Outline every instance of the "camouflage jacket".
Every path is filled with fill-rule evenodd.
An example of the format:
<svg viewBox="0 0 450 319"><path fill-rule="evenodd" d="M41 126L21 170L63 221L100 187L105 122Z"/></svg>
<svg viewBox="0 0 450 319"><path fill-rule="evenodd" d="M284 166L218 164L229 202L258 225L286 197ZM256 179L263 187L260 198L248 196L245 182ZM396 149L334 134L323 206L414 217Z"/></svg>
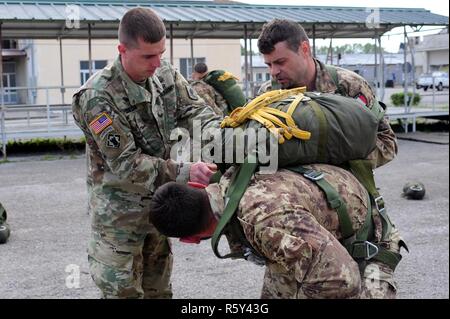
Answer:
<svg viewBox="0 0 450 319"><path fill-rule="evenodd" d="M6 211L1 203L0 204L0 225L6 222L7 218L7 216Z"/></svg>
<svg viewBox="0 0 450 319"><path fill-rule="evenodd" d="M237 209L237 216L242 226L247 239L253 247L271 262L280 264L287 270L295 263L300 269L299 277L302 278L313 263L319 262L318 258L328 249L327 245L331 242L330 235L339 241L342 237L337 212L329 207L324 194L315 183L301 175L285 169L281 169L274 174L255 174L252 178L247 189L242 198ZM368 194L364 188L351 173L340 168L325 164L316 164L307 166L325 173L325 178L339 193L346 206L355 232L363 225L368 208ZM226 172L219 183L209 185L206 189L214 215L220 218L225 206L224 199L235 170L234 166ZM237 242L230 242L230 248L236 252ZM336 241L332 244L337 245Z"/></svg>
<svg viewBox="0 0 450 319"><path fill-rule="evenodd" d="M226 101L221 94L210 85L202 80L197 80L190 83L191 85L202 98L203 98L206 103L212 107L216 114L223 117L223 116L228 114L228 105Z"/></svg>
<svg viewBox="0 0 450 319"><path fill-rule="evenodd" d="M338 86L334 83L332 76L328 71L323 63L316 59L314 59L316 67L316 74L315 91L327 93L338 93L346 96L353 97L361 96L365 101L367 107L371 108L374 104L376 98L374 93L367 81L359 75L349 70L332 66L336 69L338 81ZM393 160L398 151L397 141L395 134L390 126L388 119L384 117L379 124L376 143L377 147L368 157L372 162L373 168L381 166ZM258 94L272 90L272 81L267 81L260 87Z"/></svg>
<svg viewBox="0 0 450 319"><path fill-rule="evenodd" d="M109 200L128 198L131 202L140 200L140 196L151 196L158 186L170 181L186 182L189 177L189 164L178 163L169 158L171 145L175 142L170 140L170 132L177 127L192 129L193 120L201 120L202 129L209 127L218 127L220 120L188 84L181 74L165 61L152 77L148 78L144 87L133 82L124 71L119 56L114 62L92 76L74 95L72 104L74 119L86 136L88 164L88 188L95 194Z"/></svg>

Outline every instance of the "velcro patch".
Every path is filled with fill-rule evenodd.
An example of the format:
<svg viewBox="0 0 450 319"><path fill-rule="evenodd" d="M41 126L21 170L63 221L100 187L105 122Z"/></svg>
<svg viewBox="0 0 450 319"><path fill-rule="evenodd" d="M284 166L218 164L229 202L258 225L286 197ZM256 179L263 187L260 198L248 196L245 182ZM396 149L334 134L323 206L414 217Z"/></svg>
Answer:
<svg viewBox="0 0 450 319"><path fill-rule="evenodd" d="M95 134L99 134L100 133L105 129L112 124L112 121L110 117L104 112L103 112L90 123L89 126L93 131Z"/></svg>
<svg viewBox="0 0 450 319"><path fill-rule="evenodd" d="M197 94L196 92L191 86L187 85L185 86L186 88L187 94L190 99L195 101L199 99Z"/></svg>
<svg viewBox="0 0 450 319"><path fill-rule="evenodd" d="M120 146L120 135L116 134L108 134L107 139L107 144L106 142L107 147L112 148L119 148Z"/></svg>

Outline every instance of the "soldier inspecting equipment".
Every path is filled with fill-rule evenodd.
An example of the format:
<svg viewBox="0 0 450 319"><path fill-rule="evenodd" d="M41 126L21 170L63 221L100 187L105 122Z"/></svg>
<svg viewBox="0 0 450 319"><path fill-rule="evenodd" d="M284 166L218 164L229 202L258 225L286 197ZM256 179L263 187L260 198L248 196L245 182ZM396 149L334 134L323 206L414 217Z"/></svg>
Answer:
<svg viewBox="0 0 450 319"><path fill-rule="evenodd" d="M281 87L285 89L304 86L310 91L335 93L346 96L359 98L367 108L382 111L384 105L377 100L373 91L365 79L353 72L342 68L326 65L312 57L309 40L303 28L297 22L281 19L274 19L263 26L262 31L258 39L258 48L269 68L273 81L269 81L261 87L260 93ZM392 160L397 153L398 148L395 135L386 117L381 117L378 124L377 147L368 157L372 162L373 168L378 167Z"/></svg>
<svg viewBox="0 0 450 319"><path fill-rule="evenodd" d="M213 234L212 245L215 253L219 258L234 257L267 261L267 270L262 297L281 298L307 297L312 298L344 298L351 297L374 298L393 298L397 295L393 272L401 257L399 252L402 242L395 227L387 216L383 200L375 187L370 161L352 158L365 158L375 147L377 121L374 114L354 99L331 94L313 94L304 92L304 88L267 92L235 111L222 121L221 127L254 127L266 129L278 137L280 145L278 156L280 166L287 168L270 175L255 174L258 164L257 154L249 152L247 160L238 169L232 168L225 173L219 185L206 187L207 197L194 190L174 184L166 185L157 191L151 206L151 220L160 231L168 236L183 237L183 241L196 242ZM223 257L218 251L218 242L223 233L235 239L230 242L231 253ZM305 164L313 160L341 165L349 170L327 165L317 164L302 167L297 164ZM306 247L325 247L324 241L331 246L323 252L302 251ZM308 269L313 263L318 268L307 274L313 277L307 278L301 267ZM364 126L364 122L368 125L357 135L348 134L356 127ZM320 257L324 264L311 260L311 255ZM206 197L216 218L209 214ZM299 277L291 275L297 271L297 267L301 268ZM269 232L269 239L263 237L265 232ZM329 232L321 232L320 226L325 228ZM363 281L361 292L359 288L361 277Z"/></svg>
<svg viewBox="0 0 450 319"><path fill-rule="evenodd" d="M119 55L114 62L95 74L74 94L72 106L75 121L85 134L87 143L89 208L92 218L88 257L91 276L102 292L104 298L170 298L172 294L170 279L172 268L172 255L168 238L158 232L148 219L149 201L157 187L169 181L187 182L188 180L206 183L214 172L215 165L203 163L177 163L169 158L171 143L170 132L177 127L192 130L193 120L201 120L202 129L219 126L219 118L198 96L179 72L167 62L160 59L165 49L166 30L163 22L152 10L144 8L133 8L124 15L119 25Z"/></svg>

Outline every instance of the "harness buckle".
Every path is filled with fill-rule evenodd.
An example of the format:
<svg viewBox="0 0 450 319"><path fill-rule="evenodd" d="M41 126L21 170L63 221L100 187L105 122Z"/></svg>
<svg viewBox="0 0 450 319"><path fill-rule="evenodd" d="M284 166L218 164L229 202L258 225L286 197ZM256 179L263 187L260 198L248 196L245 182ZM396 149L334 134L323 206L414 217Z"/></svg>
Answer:
<svg viewBox="0 0 450 319"><path fill-rule="evenodd" d="M352 255L356 254L355 253L355 248L356 250L357 258L364 258L365 260L369 260L378 254L379 250L379 248L374 244L368 241L361 241L353 243L353 251ZM358 249L354 246L363 246L362 249ZM364 255L359 255L358 252L360 253L364 252Z"/></svg>
<svg viewBox="0 0 450 319"><path fill-rule="evenodd" d="M305 177L313 181L317 181L323 178L324 177L324 173L314 170L310 169L303 173L303 174Z"/></svg>
<svg viewBox="0 0 450 319"><path fill-rule="evenodd" d="M374 199L375 205L377 210L381 213L385 211L384 201L382 196L380 194L380 196Z"/></svg>

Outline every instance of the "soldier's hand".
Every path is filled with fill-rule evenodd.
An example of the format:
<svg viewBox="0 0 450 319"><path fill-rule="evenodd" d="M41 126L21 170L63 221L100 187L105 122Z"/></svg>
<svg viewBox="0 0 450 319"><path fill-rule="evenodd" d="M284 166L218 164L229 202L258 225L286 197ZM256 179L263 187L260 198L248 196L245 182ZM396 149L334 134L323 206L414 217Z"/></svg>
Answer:
<svg viewBox="0 0 450 319"><path fill-rule="evenodd" d="M216 164L212 164L201 162L196 162L191 165L190 172L190 181L192 182L196 182L201 184L208 185L211 177L217 170L217 166Z"/></svg>

